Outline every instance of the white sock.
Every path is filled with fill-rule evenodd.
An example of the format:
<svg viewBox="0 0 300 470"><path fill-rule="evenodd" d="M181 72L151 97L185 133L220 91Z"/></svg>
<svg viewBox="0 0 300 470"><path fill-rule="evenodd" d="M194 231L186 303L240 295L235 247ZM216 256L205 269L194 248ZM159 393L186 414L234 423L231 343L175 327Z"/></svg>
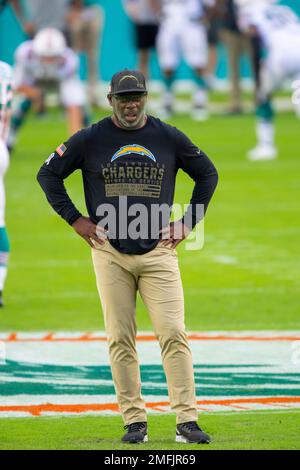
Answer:
<svg viewBox="0 0 300 470"><path fill-rule="evenodd" d="M294 105L296 115L299 120L300 118L300 104L296 104L298 105Z"/></svg>
<svg viewBox="0 0 300 470"><path fill-rule="evenodd" d="M207 90L199 87L196 91L194 95L194 105L197 107L206 107L207 103Z"/></svg>
<svg viewBox="0 0 300 470"><path fill-rule="evenodd" d="M173 95L172 91L168 90L166 90L164 94L163 100L164 106L172 106L173 102Z"/></svg>
<svg viewBox="0 0 300 470"><path fill-rule="evenodd" d="M7 274L7 267L5 266L0 266L0 291L3 291L6 278Z"/></svg>
<svg viewBox="0 0 300 470"><path fill-rule="evenodd" d="M275 131L273 123L270 121L265 121L259 120L261 121L258 121L256 126L257 140L259 145L268 146L274 146L274 139Z"/></svg>

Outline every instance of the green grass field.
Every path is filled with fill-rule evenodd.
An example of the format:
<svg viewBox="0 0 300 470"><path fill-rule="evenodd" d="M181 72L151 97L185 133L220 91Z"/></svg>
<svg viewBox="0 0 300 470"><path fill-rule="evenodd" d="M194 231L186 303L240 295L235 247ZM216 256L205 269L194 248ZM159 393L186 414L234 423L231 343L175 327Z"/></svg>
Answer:
<svg viewBox="0 0 300 470"><path fill-rule="evenodd" d="M149 416L148 443L136 445L121 444L120 440L124 432L121 418L115 417L48 418L36 418L0 420L0 449L23 449L98 450L190 450L227 450L231 449L240 450L300 450L299 433L299 426L300 410L291 412L268 412L217 414L204 415L201 420L202 426L213 438L211 445L185 444L175 443L175 432L174 417L168 416Z"/></svg>
<svg viewBox="0 0 300 470"><path fill-rule="evenodd" d="M280 151L279 158L275 162L251 163L246 160L245 153L255 143L253 115L230 118L214 116L208 122L201 124L193 122L186 116L178 116L171 121L182 130L209 155L217 167L220 175L219 186L207 214L205 225L205 245L202 251L185 251L183 245L178 249L185 293L187 330L209 330L300 329L299 303L299 277L300 193L299 124L292 113L282 113L277 118L277 141ZM52 110L43 121L30 116L21 132L18 146L12 157L10 169L6 179L7 195L7 223L11 244L10 268L4 295L5 307L0 313L0 330L5 331L91 331L103 329L103 323L88 246L50 208L36 181L36 174L40 166L58 144L67 138L64 118L58 111ZM122 422L120 418L96 417L66 418L51 418L0 419L0 449L121 449ZM201 449L300 449L299 428L299 411L263 413L204 414L201 421L205 430L213 435L214 443ZM179 449L180 445L174 443L174 418L170 416L150 416L150 425L154 430L148 445L138 449ZM176 202L188 203L192 189L192 183L182 172L177 179ZM81 178L79 173L68 179L67 186L72 197L80 209L84 211ZM137 320L139 330L152 330L146 310L139 300ZM93 119L99 119L105 115L99 112ZM190 450L200 446L188 446Z"/></svg>

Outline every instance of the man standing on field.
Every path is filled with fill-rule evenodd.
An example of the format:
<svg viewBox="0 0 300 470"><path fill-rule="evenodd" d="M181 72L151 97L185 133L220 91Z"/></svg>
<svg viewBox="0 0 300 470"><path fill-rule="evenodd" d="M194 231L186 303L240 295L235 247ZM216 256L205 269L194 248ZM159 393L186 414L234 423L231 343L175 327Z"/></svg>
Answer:
<svg viewBox="0 0 300 470"><path fill-rule="evenodd" d="M77 133L53 152L38 172L38 180L52 206L92 248L92 255L98 289L103 309L112 373L119 405L127 431L121 441L132 443L147 441L147 419L145 405L141 395L141 381L135 341L136 337L135 309L138 290L150 315L161 349L163 364L167 380L171 406L177 417L176 442L209 443L211 438L197 425L197 406L191 353L185 332L183 292L175 247L187 236L200 219L197 206L201 204L205 211L217 184L217 172L210 159L180 131L145 113L147 93L144 75L137 71L123 70L112 77L108 99L114 114ZM151 230L156 222L152 213L153 205L172 207L176 175L179 168L186 172L196 182L188 211L188 218L169 223L169 219L159 223L156 237ZM89 217L84 217L76 208L66 192L63 180L77 169L82 170L86 204ZM140 224L142 230L148 226L148 232L139 237L132 229L137 208L139 212L145 209L146 215ZM104 216L109 212L116 212L116 227ZM124 237L124 221L126 219L128 231ZM124 214L124 198L129 210Z"/></svg>

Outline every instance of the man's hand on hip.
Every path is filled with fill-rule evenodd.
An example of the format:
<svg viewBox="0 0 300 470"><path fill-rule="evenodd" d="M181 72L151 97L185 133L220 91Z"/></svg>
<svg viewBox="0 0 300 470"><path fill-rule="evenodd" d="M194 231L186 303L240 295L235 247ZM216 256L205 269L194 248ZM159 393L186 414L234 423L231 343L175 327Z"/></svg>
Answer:
<svg viewBox="0 0 300 470"><path fill-rule="evenodd" d="M183 224L182 220L177 220L179 221L172 222L167 226L161 229L160 231L161 245L165 246L169 246L169 244L171 248L174 248L188 236L191 230Z"/></svg>
<svg viewBox="0 0 300 470"><path fill-rule="evenodd" d="M95 247L92 239L102 246L107 238L107 231L100 226L95 224L87 217L81 216L72 224L72 226L76 233L79 235L93 248Z"/></svg>

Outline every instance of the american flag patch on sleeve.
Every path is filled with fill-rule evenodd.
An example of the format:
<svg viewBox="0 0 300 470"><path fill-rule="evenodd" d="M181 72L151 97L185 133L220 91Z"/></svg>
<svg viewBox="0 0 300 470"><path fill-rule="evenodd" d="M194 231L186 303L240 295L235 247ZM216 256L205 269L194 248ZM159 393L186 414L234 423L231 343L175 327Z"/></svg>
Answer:
<svg viewBox="0 0 300 470"><path fill-rule="evenodd" d="M63 144L62 144L56 148L56 152L60 157L63 156L63 155L67 149L65 145Z"/></svg>

